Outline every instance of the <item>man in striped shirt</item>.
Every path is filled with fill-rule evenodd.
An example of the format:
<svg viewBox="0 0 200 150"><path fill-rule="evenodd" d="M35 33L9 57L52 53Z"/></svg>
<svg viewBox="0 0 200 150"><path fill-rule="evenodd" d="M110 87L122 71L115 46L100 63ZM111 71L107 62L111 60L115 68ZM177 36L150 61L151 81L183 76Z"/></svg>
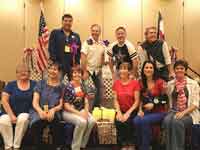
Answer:
<svg viewBox="0 0 200 150"><path fill-rule="evenodd" d="M127 62L131 64L132 68L132 75L135 77L137 77L137 72L138 60L137 56L138 56L136 51L134 45L126 39L127 33L126 35L126 30L124 27L120 26L115 30L115 32L117 41L111 44L109 49L107 52L107 53L109 56L109 63L110 69L112 73L113 77L113 80L115 80L118 76L119 65L123 62Z"/></svg>

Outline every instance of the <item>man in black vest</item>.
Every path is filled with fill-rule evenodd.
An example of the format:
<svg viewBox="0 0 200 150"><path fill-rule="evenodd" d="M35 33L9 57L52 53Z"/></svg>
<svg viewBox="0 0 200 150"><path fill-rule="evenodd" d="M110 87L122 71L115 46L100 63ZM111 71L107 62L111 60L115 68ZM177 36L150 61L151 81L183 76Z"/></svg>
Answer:
<svg viewBox="0 0 200 150"><path fill-rule="evenodd" d="M173 75L171 64L171 59L168 47L166 42L157 39L157 31L156 27L148 27L147 29L146 27L145 36L146 40L141 44L142 49L145 50L146 60L150 60L153 61L156 65L158 70L158 74L160 78L165 79L163 80L168 81Z"/></svg>
<svg viewBox="0 0 200 150"><path fill-rule="evenodd" d="M49 49L50 59L52 59L58 61L59 63L63 65L63 74L65 74L67 73L69 79L72 66L76 64L80 64L80 56L81 42L79 34L76 33L72 31L73 18L71 14L64 14L62 18L62 26L60 29L56 29L52 31L50 37L49 42L49 46L48 51Z"/></svg>

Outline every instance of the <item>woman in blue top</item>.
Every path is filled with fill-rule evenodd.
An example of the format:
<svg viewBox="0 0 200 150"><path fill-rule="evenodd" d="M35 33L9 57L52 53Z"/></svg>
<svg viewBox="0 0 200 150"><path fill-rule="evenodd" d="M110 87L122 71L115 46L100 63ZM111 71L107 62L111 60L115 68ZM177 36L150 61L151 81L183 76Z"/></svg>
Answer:
<svg viewBox="0 0 200 150"><path fill-rule="evenodd" d="M3 115L0 118L0 132L3 138L5 146L5 149L11 149L13 146L15 150L16 149L20 148L21 142L26 130L28 126L29 120L28 121L29 115L29 110L32 106L33 89L35 85L34 81L29 80L30 74L28 67L24 64L21 64L17 66L16 70L16 74L17 80L9 82L5 88L2 94ZM14 134L13 132L13 124L15 127Z"/></svg>
<svg viewBox="0 0 200 150"><path fill-rule="evenodd" d="M59 113L62 108L62 95L63 87L61 83L60 82L61 71L61 67L57 62L53 62L48 69L48 79L46 80L39 81L36 86L34 90L33 103L33 107L34 109L30 111L31 123L31 131L33 135L33 141L38 150L39 149L40 149L42 145L42 141L41 143L43 129L48 126L52 133L53 139L53 143L52 150L61 145L59 138L61 133L60 122L59 124L60 118L60 113Z"/></svg>

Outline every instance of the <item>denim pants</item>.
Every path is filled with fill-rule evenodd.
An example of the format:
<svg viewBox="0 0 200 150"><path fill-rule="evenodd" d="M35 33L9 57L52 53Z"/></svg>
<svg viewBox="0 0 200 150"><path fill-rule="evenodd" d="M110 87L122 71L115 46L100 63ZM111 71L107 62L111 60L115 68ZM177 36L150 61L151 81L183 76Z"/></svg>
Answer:
<svg viewBox="0 0 200 150"><path fill-rule="evenodd" d="M192 118L191 116L187 115L181 118L182 119L177 119L174 117L176 113L175 111L170 111L167 116L164 118L163 125L164 128L166 133L166 150L184 150L185 148L185 129L186 129L192 126L193 123Z"/></svg>
<svg viewBox="0 0 200 150"><path fill-rule="evenodd" d="M196 124L192 126L192 150L199 150L200 148L200 124Z"/></svg>
<svg viewBox="0 0 200 150"><path fill-rule="evenodd" d="M137 116L133 119L133 122L136 128L136 132L137 144L139 148L139 150L149 150L150 145L152 138L152 125L161 123L166 114L167 113L153 113L149 112L151 113L145 113L145 115L143 117Z"/></svg>

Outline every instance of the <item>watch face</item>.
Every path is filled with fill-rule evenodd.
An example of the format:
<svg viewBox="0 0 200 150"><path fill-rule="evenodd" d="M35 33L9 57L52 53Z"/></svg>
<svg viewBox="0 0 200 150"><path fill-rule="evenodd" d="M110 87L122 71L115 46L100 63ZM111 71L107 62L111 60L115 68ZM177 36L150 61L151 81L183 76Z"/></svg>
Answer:
<svg viewBox="0 0 200 150"><path fill-rule="evenodd" d="M154 98L154 103L157 104L159 103L159 100L156 98Z"/></svg>

